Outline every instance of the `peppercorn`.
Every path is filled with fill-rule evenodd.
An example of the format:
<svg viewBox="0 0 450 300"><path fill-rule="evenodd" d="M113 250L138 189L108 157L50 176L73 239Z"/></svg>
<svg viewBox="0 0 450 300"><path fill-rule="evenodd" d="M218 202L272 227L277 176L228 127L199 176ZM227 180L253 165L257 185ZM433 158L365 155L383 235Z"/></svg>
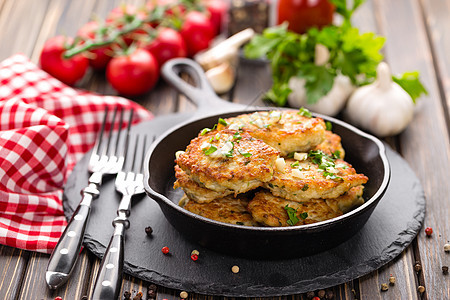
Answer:
<svg viewBox="0 0 450 300"><path fill-rule="evenodd" d="M62 297L58 296L53 299L55 300L62 300Z"/></svg>
<svg viewBox="0 0 450 300"><path fill-rule="evenodd" d="M125 291L124 294L124 299L127 300L131 299L131 293L129 291Z"/></svg>
<svg viewBox="0 0 450 300"><path fill-rule="evenodd" d="M427 236L431 236L433 232L433 229L431 227L427 227L425 230L425 232Z"/></svg>
<svg viewBox="0 0 450 300"><path fill-rule="evenodd" d="M239 272L239 267L236 265L234 265L231 270L232 270L232 272L236 274L237 273Z"/></svg>
<svg viewBox="0 0 450 300"><path fill-rule="evenodd" d="M307 299L313 299L311 298L315 297L315 293L312 291L308 291L306 295Z"/></svg>
<svg viewBox="0 0 450 300"><path fill-rule="evenodd" d="M197 261L198 259L198 255L194 254L193 255L192 253L191 258L193 261Z"/></svg>
<svg viewBox="0 0 450 300"><path fill-rule="evenodd" d="M188 293L186 291L182 291L181 293L180 291L180 298L185 299L188 297Z"/></svg>
<svg viewBox="0 0 450 300"><path fill-rule="evenodd" d="M147 291L147 297L151 299L155 299L156 298L156 294L155 290L151 289Z"/></svg>
<svg viewBox="0 0 450 300"><path fill-rule="evenodd" d="M396 278L395 277L391 275L389 278L389 283L392 285L394 285L396 281Z"/></svg>
<svg viewBox="0 0 450 300"><path fill-rule="evenodd" d="M420 272L422 269L421 265L419 264L421 263L417 263L414 265L414 269L416 272Z"/></svg>
<svg viewBox="0 0 450 300"><path fill-rule="evenodd" d="M326 299L330 300L334 299L334 295L333 291L329 290L326 292Z"/></svg>
<svg viewBox="0 0 450 300"><path fill-rule="evenodd" d="M166 246L165 245L162 249L163 254L168 254L169 252L169 248Z"/></svg>
<svg viewBox="0 0 450 300"><path fill-rule="evenodd" d="M325 290L320 290L317 292L317 296L320 298L323 298L325 295Z"/></svg>
<svg viewBox="0 0 450 300"><path fill-rule="evenodd" d="M153 231L152 227L150 226L146 227L145 228L145 232L148 236L152 235Z"/></svg>
<svg viewBox="0 0 450 300"><path fill-rule="evenodd" d="M447 242L444 246L444 251L446 252L450 252L450 244L448 243Z"/></svg>
<svg viewBox="0 0 450 300"><path fill-rule="evenodd" d="M418 290L419 293L424 293L425 291L425 287L423 286L419 286L417 290Z"/></svg>
<svg viewBox="0 0 450 300"><path fill-rule="evenodd" d="M313 300L322 300L318 297L316 296L311 299Z"/></svg>
<svg viewBox="0 0 450 300"><path fill-rule="evenodd" d="M143 293L142 292L138 292L133 299L134 300L141 300L143 296Z"/></svg>
<svg viewBox="0 0 450 300"><path fill-rule="evenodd" d="M444 275L448 274L449 267L447 266L442 266L442 271Z"/></svg>
<svg viewBox="0 0 450 300"><path fill-rule="evenodd" d="M390 288L389 287L386 283L382 283L384 284L381 284L381 289L382 291L386 291Z"/></svg>

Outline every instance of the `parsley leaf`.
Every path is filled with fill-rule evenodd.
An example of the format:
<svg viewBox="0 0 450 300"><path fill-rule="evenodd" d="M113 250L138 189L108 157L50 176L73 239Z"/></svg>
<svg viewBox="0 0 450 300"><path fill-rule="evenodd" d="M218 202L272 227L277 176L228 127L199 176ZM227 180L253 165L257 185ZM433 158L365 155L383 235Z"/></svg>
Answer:
<svg viewBox="0 0 450 300"><path fill-rule="evenodd" d="M412 98L414 103L416 103L416 99L420 97L423 94L427 95L428 93L424 86L422 84L419 79L419 74L416 70L415 72L406 72L400 77L393 76L393 81L400 85L411 97Z"/></svg>
<svg viewBox="0 0 450 300"><path fill-rule="evenodd" d="M293 226L299 222L299 219L296 214L297 212L297 210L287 205L284 208L288 214L289 220L287 220L287 224Z"/></svg>
<svg viewBox="0 0 450 300"><path fill-rule="evenodd" d="M205 155L209 155L215 152L216 150L217 152L217 147L216 147L213 145L212 144L209 148L205 148L204 147L203 152Z"/></svg>

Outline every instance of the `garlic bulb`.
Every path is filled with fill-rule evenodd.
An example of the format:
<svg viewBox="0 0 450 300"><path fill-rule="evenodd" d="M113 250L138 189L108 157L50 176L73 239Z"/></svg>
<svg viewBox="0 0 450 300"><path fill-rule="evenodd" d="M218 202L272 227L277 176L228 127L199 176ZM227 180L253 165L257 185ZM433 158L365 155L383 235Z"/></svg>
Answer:
<svg viewBox="0 0 450 300"><path fill-rule="evenodd" d="M395 135L403 131L413 118L414 110L414 104L412 99L409 94L393 81L389 67L385 62L381 62L377 67L377 78L375 82L369 85L358 88L349 99L345 112L346 117L355 125L373 133L379 137L383 137Z"/></svg>
<svg viewBox="0 0 450 300"><path fill-rule="evenodd" d="M328 93L328 94L321 98L314 104L308 104L306 99L305 80L297 77L292 77L289 82L289 87L292 91L288 98L288 104L292 107L305 107L312 111L331 116L337 115L344 107L348 98L354 90L354 87L348 77L343 75L336 75L332 88Z"/></svg>
<svg viewBox="0 0 450 300"><path fill-rule="evenodd" d="M208 79L216 93L220 94L228 91L232 88L239 59L239 48L251 39L255 33L253 29L248 28L238 33L219 43L211 48L197 54L194 58L202 67L206 71Z"/></svg>
<svg viewBox="0 0 450 300"><path fill-rule="evenodd" d="M355 88L348 77L339 74L335 78L332 88L328 93L328 94L321 98L314 104L308 104L307 102L305 86L305 80L297 77L291 77L289 81L289 87L292 91L288 97L288 104L292 107L305 107L313 111L323 114L333 116L339 113L345 105L348 98ZM315 51L315 64L319 66L324 65L329 62L330 54L328 50L324 45L316 44Z"/></svg>

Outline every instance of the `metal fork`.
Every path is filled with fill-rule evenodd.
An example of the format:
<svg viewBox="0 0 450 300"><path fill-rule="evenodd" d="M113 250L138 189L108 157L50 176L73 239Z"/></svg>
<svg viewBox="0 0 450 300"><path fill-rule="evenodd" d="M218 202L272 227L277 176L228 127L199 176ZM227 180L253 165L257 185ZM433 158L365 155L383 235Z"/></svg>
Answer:
<svg viewBox="0 0 450 300"><path fill-rule="evenodd" d="M121 136L123 131L124 111L121 109L118 117L117 115L118 111L117 106L113 112L111 127L104 137L109 112L106 107L105 114L101 128L96 140L88 165L88 169L91 174L89 178L89 185L81 191L82 199L53 251L48 263L46 274L46 280L47 284L51 289L55 289L59 287L67 281L72 271L80 252L85 231L91 207L91 202L99 196L99 188L102 183L103 176L106 174L117 174L122 168L124 163L126 144ZM131 111L129 116L128 125L126 129L128 136L133 115L133 111ZM118 127L117 134L113 134L114 127Z"/></svg>
<svg viewBox="0 0 450 300"><path fill-rule="evenodd" d="M91 300L99 300L118 299L122 280L124 256L124 231L130 227L130 223L128 219L131 207L131 198L135 195L144 193L143 174L145 150L146 150L147 137L137 135L136 138L131 161L128 160L129 154L125 163L124 170L118 173L115 183L116 190L122 194L122 197L117 212L117 217L113 220L114 232L101 263L94 287Z"/></svg>

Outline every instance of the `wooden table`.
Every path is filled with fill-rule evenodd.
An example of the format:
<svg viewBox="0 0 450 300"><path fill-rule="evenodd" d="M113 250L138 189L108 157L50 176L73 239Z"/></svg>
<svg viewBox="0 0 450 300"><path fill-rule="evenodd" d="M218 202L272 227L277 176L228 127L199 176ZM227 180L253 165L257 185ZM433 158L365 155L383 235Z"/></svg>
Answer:
<svg viewBox="0 0 450 300"><path fill-rule="evenodd" d="M432 227L434 231L432 238L427 238L422 230L410 246L391 262L370 274L338 286L326 288L334 293L334 299L450 299L450 277L442 273L442 266L449 265L449 253L444 252L443 247L450 240L450 228L448 220L450 215L450 186L448 182L450 166L449 139L450 71L450 0L368 0L355 15L354 22L364 31L374 31L387 38L384 54L394 73L417 69L429 92L428 96L422 97L416 107L415 119L401 135L387 140L409 163L420 179L427 197L427 208L424 227ZM78 28L89 20L92 15L103 17L123 0L91 0L87 1L61 0L0 0L0 61L18 52L26 54L33 62L37 62L44 40L57 34L75 35ZM66 285L57 291L50 291L45 284L44 275L49 255L25 251L0 245L0 299L53 299L57 296L67 299L81 299L90 293L92 282L98 270L100 260L87 251L83 251L72 277ZM247 103L259 97L270 85L270 70L262 64L244 64L239 73L239 82L233 94L233 101ZM142 97L134 99L157 115L162 115L174 112L195 109L188 101L179 97L161 81L155 90ZM78 86L82 88L106 94L115 94L102 75L91 73ZM134 296L140 290L144 295L143 299L147 299L147 290L150 283L125 275L122 292L130 290ZM158 287L156 299L180 299L179 291ZM396 277L396 284L384 292L380 290L380 285L387 282L391 273ZM228 299L190 293L189 299ZM307 299L306 294L279 297L270 299ZM416 272L414 267L417 261L422 267L422 272ZM417 291L419 286L425 286L424 294ZM125 1L139 6L142 1Z"/></svg>

